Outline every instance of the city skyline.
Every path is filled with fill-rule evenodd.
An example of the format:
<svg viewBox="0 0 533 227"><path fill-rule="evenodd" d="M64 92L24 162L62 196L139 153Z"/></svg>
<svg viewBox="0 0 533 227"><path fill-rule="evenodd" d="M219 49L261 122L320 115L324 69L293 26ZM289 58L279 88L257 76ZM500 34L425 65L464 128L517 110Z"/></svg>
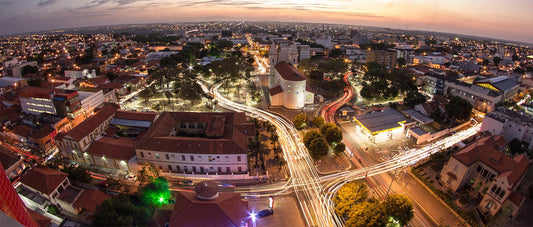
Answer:
<svg viewBox="0 0 533 227"><path fill-rule="evenodd" d="M23 1L0 0L0 22L11 26L3 26L0 30L2 35L57 29L91 26L122 24L164 23L210 21L275 21L329 23L385 27L398 29L436 31L470 35L533 43L533 38L529 29L529 21L533 21L533 16L527 13L533 2L522 0L516 0L512 3L490 0L481 5L475 2L466 2L455 0L446 2L428 1L404 1L380 0L371 2L336 0L325 3L318 1L309 1L303 2L291 0L285 1L275 0L266 2L231 0L201 0L171 1L127 0L86 0L73 2L62 0L45 0Z"/></svg>

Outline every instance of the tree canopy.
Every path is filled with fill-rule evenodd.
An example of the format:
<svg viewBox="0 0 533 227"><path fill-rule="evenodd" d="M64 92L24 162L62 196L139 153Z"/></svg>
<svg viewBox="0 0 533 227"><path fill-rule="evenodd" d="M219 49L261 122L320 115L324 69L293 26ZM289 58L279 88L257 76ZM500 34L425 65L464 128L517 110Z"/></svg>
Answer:
<svg viewBox="0 0 533 227"><path fill-rule="evenodd" d="M359 181L353 181L345 184L339 189L334 199L335 209L337 215L347 218L350 212L356 204L361 202L367 199L369 191L367 185Z"/></svg>
<svg viewBox="0 0 533 227"><path fill-rule="evenodd" d="M393 217L401 223L402 225L406 225L414 216L413 206L410 199L404 195L398 194L391 194L393 195L388 195L382 204L385 209L385 211L388 215Z"/></svg>
<svg viewBox="0 0 533 227"><path fill-rule="evenodd" d="M325 138L328 143L339 142L342 140L342 130L337 126L333 123L327 123L321 127L320 130L322 134Z"/></svg>
<svg viewBox="0 0 533 227"><path fill-rule="evenodd" d="M446 113L449 119L453 121L454 120L459 120L463 121L468 119L471 115L473 106L467 101L466 100L456 96L452 96L449 100L448 104L446 106Z"/></svg>
<svg viewBox="0 0 533 227"><path fill-rule="evenodd" d="M378 227L385 226L388 221L388 217L383 206L378 202L361 202L363 203L356 204L349 213L349 217L346 222L345 226L350 227Z"/></svg>
<svg viewBox="0 0 533 227"><path fill-rule="evenodd" d="M426 102L426 96L421 93L417 91L410 91L406 96L404 99L404 103L406 106L413 107L416 105L421 104Z"/></svg>
<svg viewBox="0 0 533 227"><path fill-rule="evenodd" d="M312 122L314 126L319 128L323 126L325 123L325 119L321 116L316 116L318 117L314 117L312 120Z"/></svg>
<svg viewBox="0 0 533 227"><path fill-rule="evenodd" d="M92 226L144 226L151 220L151 216L149 211L147 208L139 206L135 206L128 195L120 195L120 196L111 198L105 201L99 206L96 209L93 219Z"/></svg>
<svg viewBox="0 0 533 227"><path fill-rule="evenodd" d="M308 117L304 113L300 113L302 114L299 114L294 118L293 122L297 129L301 129L307 126L308 121Z"/></svg>
<svg viewBox="0 0 533 227"><path fill-rule="evenodd" d="M325 140L320 132L316 130L311 130L304 135L304 144L307 148L309 151L312 158L316 160L320 159L325 156L326 156L329 150L329 147L326 140Z"/></svg>

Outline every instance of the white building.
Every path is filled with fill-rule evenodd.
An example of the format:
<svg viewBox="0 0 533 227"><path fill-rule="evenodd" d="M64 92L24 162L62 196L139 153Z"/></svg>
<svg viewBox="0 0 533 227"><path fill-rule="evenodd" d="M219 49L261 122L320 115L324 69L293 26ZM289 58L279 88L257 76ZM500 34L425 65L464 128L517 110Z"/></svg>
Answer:
<svg viewBox="0 0 533 227"><path fill-rule="evenodd" d="M79 96L79 100L80 100L83 113L87 116L92 114L94 112L94 108L99 106L103 104L104 102L104 98L102 90L99 90L95 92L79 91L78 92Z"/></svg>
<svg viewBox="0 0 533 227"><path fill-rule="evenodd" d="M153 164L163 171L175 173L195 174L200 173L210 173L222 175L227 174L248 174L248 162L247 158L248 150L247 144L255 134L254 123L247 123L244 113L228 112L224 113L216 112L163 112L151 126L137 145L136 150L137 158L140 164L148 162Z"/></svg>
<svg viewBox="0 0 533 227"><path fill-rule="evenodd" d="M359 48L355 46L344 46L343 49L345 50L345 54L348 59L352 61L361 60L366 59L366 51Z"/></svg>
<svg viewBox="0 0 533 227"><path fill-rule="evenodd" d="M280 62L275 67L274 71L275 75L270 77L269 90L269 95L271 106L282 106L289 109L298 109L303 108L305 104L312 104L314 100L314 95L310 89L306 84L306 77L293 66L285 62Z"/></svg>
<svg viewBox="0 0 533 227"><path fill-rule="evenodd" d="M504 107L499 107L499 108L485 116L480 130L484 132L487 131L494 135L503 135L506 140L510 141L516 138L517 139L524 142L529 144L528 149L533 149L533 119L526 114L526 115L510 110Z"/></svg>
<svg viewBox="0 0 533 227"><path fill-rule="evenodd" d="M92 78L96 77L96 73L94 69L90 71L88 69L85 69L81 70L65 70L65 77L80 78Z"/></svg>
<svg viewBox="0 0 533 227"><path fill-rule="evenodd" d="M283 43L277 46L273 43L270 47L269 53L269 57L270 73L273 74L274 72L274 68L278 63L283 62L287 62L294 65L298 64L300 60L309 59L311 55L311 48L307 45L303 45L295 43L291 44Z"/></svg>
<svg viewBox="0 0 533 227"><path fill-rule="evenodd" d="M158 60L164 58L164 57L168 57L174 54L178 54L180 52L178 51L161 51L157 52L151 52L147 54L147 57L148 61L154 60Z"/></svg>
<svg viewBox="0 0 533 227"><path fill-rule="evenodd" d="M409 46L403 46L401 47L395 48L397 53L397 58L404 58L405 60L406 65L412 65L414 60L415 54L415 52L413 48Z"/></svg>

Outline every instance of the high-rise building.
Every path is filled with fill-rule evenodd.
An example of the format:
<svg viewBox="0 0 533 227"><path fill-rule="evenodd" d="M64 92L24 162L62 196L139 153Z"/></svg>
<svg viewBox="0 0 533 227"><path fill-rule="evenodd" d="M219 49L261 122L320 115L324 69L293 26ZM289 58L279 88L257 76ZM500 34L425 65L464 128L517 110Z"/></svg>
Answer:
<svg viewBox="0 0 533 227"><path fill-rule="evenodd" d="M395 68L397 59L397 55L396 51L386 50L369 50L367 53L367 62L376 62L380 64L381 65L385 66L390 69Z"/></svg>
<svg viewBox="0 0 533 227"><path fill-rule="evenodd" d="M26 207L13 187L4 170L4 169L0 163L0 210L4 213L24 226L38 227L38 224L34 221Z"/></svg>

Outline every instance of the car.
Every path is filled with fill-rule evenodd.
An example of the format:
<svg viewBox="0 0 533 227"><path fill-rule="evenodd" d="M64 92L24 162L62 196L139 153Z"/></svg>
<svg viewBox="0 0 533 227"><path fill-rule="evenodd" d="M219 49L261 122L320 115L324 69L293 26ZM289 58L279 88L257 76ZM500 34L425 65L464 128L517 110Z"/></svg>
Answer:
<svg viewBox="0 0 533 227"><path fill-rule="evenodd" d="M194 183L190 180L182 180L180 183L181 185L188 186L192 185Z"/></svg>
<svg viewBox="0 0 533 227"><path fill-rule="evenodd" d="M137 177L135 175L132 174L126 175L125 179L126 178L128 180L132 181L136 181Z"/></svg>
<svg viewBox="0 0 533 227"><path fill-rule="evenodd" d="M259 211L256 215L258 218L261 218L269 216L274 214L273 210L271 209L267 209Z"/></svg>
<svg viewBox="0 0 533 227"><path fill-rule="evenodd" d="M79 163L73 162L71 162L67 164L67 168L68 167L78 168L79 167Z"/></svg>

